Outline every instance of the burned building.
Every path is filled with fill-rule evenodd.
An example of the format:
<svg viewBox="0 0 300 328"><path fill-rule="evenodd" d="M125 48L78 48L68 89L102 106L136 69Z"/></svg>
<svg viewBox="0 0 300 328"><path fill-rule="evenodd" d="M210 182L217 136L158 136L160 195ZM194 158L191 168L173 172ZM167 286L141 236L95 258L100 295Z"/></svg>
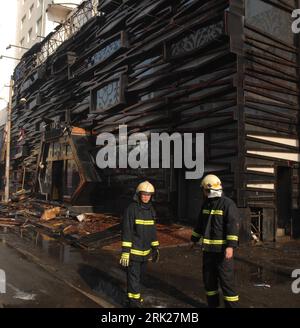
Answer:
<svg viewBox="0 0 300 328"><path fill-rule="evenodd" d="M205 133L205 172L218 174L223 182L225 193L236 201L241 213L241 234L243 240L248 240L251 230L264 240L274 240L278 232L294 236L300 221L299 208L299 41L291 29L292 22L291 13L298 5L298 1L280 0L155 0L101 0L83 2L71 16L51 34L24 54L14 73L14 96L12 118L11 192L30 191L40 198L64 202L79 207L92 206L94 210L119 211L130 199L138 182L146 178L153 182L157 188L156 203L161 220L178 220L192 225L198 214L201 204L200 180L185 180L185 169L99 169L94 161L97 153L96 136L104 132L117 133L120 125L127 124L129 132ZM26 104L20 104L21 98L26 98Z"/></svg>

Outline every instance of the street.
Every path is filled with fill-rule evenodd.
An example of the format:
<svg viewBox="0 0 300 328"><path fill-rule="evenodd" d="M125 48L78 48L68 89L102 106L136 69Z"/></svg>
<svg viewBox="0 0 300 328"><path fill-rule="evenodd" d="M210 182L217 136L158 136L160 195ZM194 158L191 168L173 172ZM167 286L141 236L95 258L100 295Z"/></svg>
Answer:
<svg viewBox="0 0 300 328"><path fill-rule="evenodd" d="M0 296L1 307L18 307L91 308L100 307L109 308L125 306L126 284L126 272L119 264L119 251L104 251L100 249L95 252L90 252L79 249L34 230L3 229L0 233L0 269L5 270L7 281L7 293ZM300 299L299 294L293 294L291 288L292 281L291 274L292 270L299 267L299 243L295 242L281 245L275 248L265 246L261 247L242 247L236 251L236 265L237 287L240 297L240 306L247 308L265 308L300 307ZM206 300L201 271L202 261L202 251L198 248L192 250L188 247L166 247L161 250L161 261L157 264L149 263L148 270L143 289L146 308L206 308ZM286 253L289 254L289 260L286 259Z"/></svg>
<svg viewBox="0 0 300 328"><path fill-rule="evenodd" d="M96 307L97 304L75 291L35 264L29 261L12 248L8 247L5 243L0 243L0 268L6 272L6 294L0 295L0 307L35 307L60 308L65 307L70 308L83 307L81 308L92 307Z"/></svg>

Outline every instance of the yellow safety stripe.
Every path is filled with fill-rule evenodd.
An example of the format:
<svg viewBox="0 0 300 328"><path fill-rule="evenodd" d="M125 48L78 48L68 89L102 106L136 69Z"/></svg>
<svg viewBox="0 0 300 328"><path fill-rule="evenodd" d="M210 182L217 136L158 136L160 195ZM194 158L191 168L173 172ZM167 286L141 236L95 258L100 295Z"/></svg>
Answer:
<svg viewBox="0 0 300 328"><path fill-rule="evenodd" d="M220 293L217 291L207 291L206 294L208 296L212 296L217 295Z"/></svg>
<svg viewBox="0 0 300 328"><path fill-rule="evenodd" d="M150 254L151 250L143 251L132 249L130 250L131 254L141 256L146 256Z"/></svg>
<svg viewBox="0 0 300 328"><path fill-rule="evenodd" d="M226 240L215 240L203 239L203 243L205 244L212 245L221 245L226 244Z"/></svg>
<svg viewBox="0 0 300 328"><path fill-rule="evenodd" d="M155 221L153 220L142 220L136 219L135 222L136 224L141 225L154 225L155 223Z"/></svg>
<svg viewBox="0 0 300 328"><path fill-rule="evenodd" d="M234 241L238 241L239 237L238 239L238 236L234 235L227 235L227 240Z"/></svg>
<svg viewBox="0 0 300 328"><path fill-rule="evenodd" d="M213 215L223 215L223 211L221 210L212 210L211 213Z"/></svg>
<svg viewBox="0 0 300 328"><path fill-rule="evenodd" d="M128 253L122 253L122 258L129 259L130 254Z"/></svg>
<svg viewBox="0 0 300 328"><path fill-rule="evenodd" d="M159 241L155 241L151 243L151 246L156 247L154 246L159 246Z"/></svg>
<svg viewBox="0 0 300 328"><path fill-rule="evenodd" d="M194 231L193 230L192 236L197 237L195 238L200 238L201 236L201 235L197 233Z"/></svg>
<svg viewBox="0 0 300 328"><path fill-rule="evenodd" d="M223 210L210 210L212 211L208 210L203 210L202 212L203 214L218 215L223 215L224 211L223 213Z"/></svg>
<svg viewBox="0 0 300 328"><path fill-rule="evenodd" d="M128 293L128 298L136 299L140 299L141 298L141 294L136 294Z"/></svg>
<svg viewBox="0 0 300 328"><path fill-rule="evenodd" d="M228 297L230 296L224 296L224 300L230 302L235 302L239 301L239 296L234 296Z"/></svg>
<svg viewBox="0 0 300 328"><path fill-rule="evenodd" d="M122 242L122 247L132 247L132 242Z"/></svg>

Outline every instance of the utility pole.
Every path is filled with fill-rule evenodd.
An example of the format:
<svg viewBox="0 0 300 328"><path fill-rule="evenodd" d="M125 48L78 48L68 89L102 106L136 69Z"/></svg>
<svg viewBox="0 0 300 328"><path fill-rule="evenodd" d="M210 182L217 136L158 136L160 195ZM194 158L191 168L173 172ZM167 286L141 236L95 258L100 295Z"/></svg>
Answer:
<svg viewBox="0 0 300 328"><path fill-rule="evenodd" d="M5 201L7 204L9 200L9 196L10 176L10 154L11 134L11 122L12 102L14 81L11 77L9 88L9 100L7 108L7 132L6 153L6 160L5 181Z"/></svg>

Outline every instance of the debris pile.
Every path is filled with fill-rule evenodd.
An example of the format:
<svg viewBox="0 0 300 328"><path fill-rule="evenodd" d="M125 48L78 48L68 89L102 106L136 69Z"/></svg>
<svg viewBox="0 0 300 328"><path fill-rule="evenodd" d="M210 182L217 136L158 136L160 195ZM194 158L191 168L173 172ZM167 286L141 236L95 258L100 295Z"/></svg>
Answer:
<svg viewBox="0 0 300 328"><path fill-rule="evenodd" d="M104 231L111 237L120 239L120 219L108 214L86 213L79 215L65 205L60 204L53 202L47 202L33 198L29 198L17 203L13 202L6 204L0 204L0 227L15 227L41 229L48 235L58 238L63 238L71 242L77 246L85 248L89 248L89 240L94 242L102 239ZM80 243L84 239L84 244ZM112 226L115 228L111 230ZM89 235L89 239L86 238Z"/></svg>
<svg viewBox="0 0 300 328"><path fill-rule="evenodd" d="M23 228L30 228L41 231L49 236L56 238L60 238L78 247L89 250L102 248L106 250L121 250L121 228L120 219L109 214L99 213L87 213L79 214L74 212L71 207L54 202L48 202L32 198L28 198L17 203L11 202L7 204L0 204L0 227ZM191 228L173 224L157 224L157 231L158 239L162 247L167 247L187 244L190 242Z"/></svg>

